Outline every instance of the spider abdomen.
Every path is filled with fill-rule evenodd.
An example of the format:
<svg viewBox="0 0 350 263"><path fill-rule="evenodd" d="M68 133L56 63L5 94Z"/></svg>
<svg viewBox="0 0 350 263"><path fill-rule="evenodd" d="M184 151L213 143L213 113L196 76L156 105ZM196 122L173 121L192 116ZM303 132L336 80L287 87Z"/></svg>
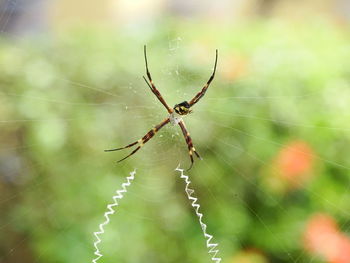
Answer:
<svg viewBox="0 0 350 263"><path fill-rule="evenodd" d="M174 108L175 112L180 115L186 115L190 113L191 113L190 104L186 101L183 102L175 105Z"/></svg>

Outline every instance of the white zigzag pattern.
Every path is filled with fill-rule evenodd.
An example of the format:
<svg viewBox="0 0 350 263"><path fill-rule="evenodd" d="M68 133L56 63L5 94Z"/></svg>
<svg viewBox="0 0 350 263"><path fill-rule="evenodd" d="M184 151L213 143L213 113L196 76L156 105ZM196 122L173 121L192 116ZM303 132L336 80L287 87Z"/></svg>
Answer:
<svg viewBox="0 0 350 263"><path fill-rule="evenodd" d="M115 195L113 197L114 202L110 204L107 205L107 211L104 213L105 221L99 225L99 231L93 233L96 238L96 240L94 243L95 251L94 253L97 257L91 261L95 263L103 256L100 251L98 247L98 244L102 242L102 241L99 236L103 234L105 232L104 230L104 226L106 226L110 221L109 216L115 213L114 207L118 206L119 204L117 200L118 199L122 199L127 191L127 187L131 185L131 183L134 179L137 170L133 170L135 171L130 172L130 176L126 177L127 182L123 183L121 187L122 188L121 190L117 190Z"/></svg>
<svg viewBox="0 0 350 263"><path fill-rule="evenodd" d="M218 245L217 243L211 243L213 236L209 234L206 232L207 226L202 220L203 214L199 212L200 206L198 202L198 198L194 197L193 198L194 190L190 188L191 180L190 182L189 176L188 176L184 174L184 170L178 167L175 169L181 173L180 178L184 179L185 185L186 183L185 190L185 191L189 200L192 201L191 205L192 205L199 220L200 225L202 229L202 231L206 240L206 245L209 250L208 249L208 254L212 255L211 260L214 262L218 263L222 260L219 256L218 258L217 255L219 251L220 250L216 249Z"/></svg>

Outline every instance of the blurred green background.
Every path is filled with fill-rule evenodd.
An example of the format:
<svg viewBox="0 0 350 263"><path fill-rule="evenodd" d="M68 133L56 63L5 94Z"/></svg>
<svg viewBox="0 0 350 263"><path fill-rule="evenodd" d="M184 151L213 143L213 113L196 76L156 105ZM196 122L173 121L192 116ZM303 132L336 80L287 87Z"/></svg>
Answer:
<svg viewBox="0 0 350 263"><path fill-rule="evenodd" d="M105 1L50 1L3 1L0 6L1 15L0 64L0 206L0 263L69 262L92 262L94 236L114 193L132 170L137 169L136 178L107 227L100 246L103 256L98 262L210 262L202 232L192 208L185 195L183 182L174 170L180 164L184 168L190 166L187 149L179 127L167 125L131 159L115 164L130 151L103 153L104 149L123 146L138 139L168 115L142 79L144 74L143 45L147 43L149 64L154 82L170 106L192 98L203 86L212 72L216 47L219 51L217 74L205 97L194 108L194 113L184 118L196 148L203 158L188 172L200 201L209 233L214 235L224 262L255 263L278 262L322 262L343 263L350 262L350 152L349 148L350 58L350 40L346 1L307 1L298 4L293 1L202 1Z"/></svg>

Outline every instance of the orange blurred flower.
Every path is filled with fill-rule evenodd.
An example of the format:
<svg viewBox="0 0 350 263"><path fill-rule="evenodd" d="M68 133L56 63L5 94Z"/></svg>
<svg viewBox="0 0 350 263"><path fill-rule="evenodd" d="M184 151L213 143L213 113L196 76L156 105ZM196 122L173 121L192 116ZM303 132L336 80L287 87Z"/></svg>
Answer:
<svg viewBox="0 0 350 263"><path fill-rule="evenodd" d="M328 215L322 214L317 214L312 217L309 221L306 228L304 235L304 248L312 254L318 255L324 258L330 263L350 263L350 239L340 231L334 219Z"/></svg>
<svg viewBox="0 0 350 263"><path fill-rule="evenodd" d="M277 158L277 163L280 169L282 176L283 176L289 179L295 178L300 179L304 175L311 172L314 159L312 150L308 144L302 141L296 141L286 145L280 152Z"/></svg>
<svg viewBox="0 0 350 263"><path fill-rule="evenodd" d="M273 164L273 169L272 173L275 173L276 179L280 181L280 184L284 185L284 187L295 189L301 187L305 181L311 177L314 163L314 153L312 149L306 142L300 141L293 141L284 146L280 151L277 156Z"/></svg>
<svg viewBox="0 0 350 263"><path fill-rule="evenodd" d="M295 189L302 187L307 180L313 175L313 171L315 159L315 154L312 148L305 141L296 140L284 145L277 155L273 160L270 165L263 170L263 179L267 186L272 190L278 192L285 192L286 190Z"/></svg>

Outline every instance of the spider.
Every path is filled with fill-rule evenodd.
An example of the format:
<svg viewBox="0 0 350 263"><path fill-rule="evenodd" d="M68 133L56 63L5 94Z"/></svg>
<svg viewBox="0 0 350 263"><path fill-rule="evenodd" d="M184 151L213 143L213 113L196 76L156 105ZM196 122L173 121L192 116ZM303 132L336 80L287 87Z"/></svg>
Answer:
<svg viewBox="0 0 350 263"><path fill-rule="evenodd" d="M144 75L143 78L152 92L158 99L163 105L169 113L168 117L160 123L154 127L145 135L142 138L123 147L105 150L107 152L116 151L132 147L133 146L138 145L130 154L118 161L118 163L126 159L137 152L146 143L162 128L166 125L170 123L175 126L177 123L181 129L186 142L188 146L189 153L191 164L188 170L192 168L194 162L193 153L200 159L202 159L194 147L190 134L187 130L184 122L182 116L188 115L192 112L192 108L205 94L210 84L214 78L216 70L217 64L218 55L218 51L216 48L216 54L214 67L213 72L209 79L200 92L195 95L190 101L184 101L176 105L172 108L168 106L168 105L154 84L150 73L148 67L147 55L146 50L146 44L144 47L144 54L146 70L147 80Z"/></svg>

